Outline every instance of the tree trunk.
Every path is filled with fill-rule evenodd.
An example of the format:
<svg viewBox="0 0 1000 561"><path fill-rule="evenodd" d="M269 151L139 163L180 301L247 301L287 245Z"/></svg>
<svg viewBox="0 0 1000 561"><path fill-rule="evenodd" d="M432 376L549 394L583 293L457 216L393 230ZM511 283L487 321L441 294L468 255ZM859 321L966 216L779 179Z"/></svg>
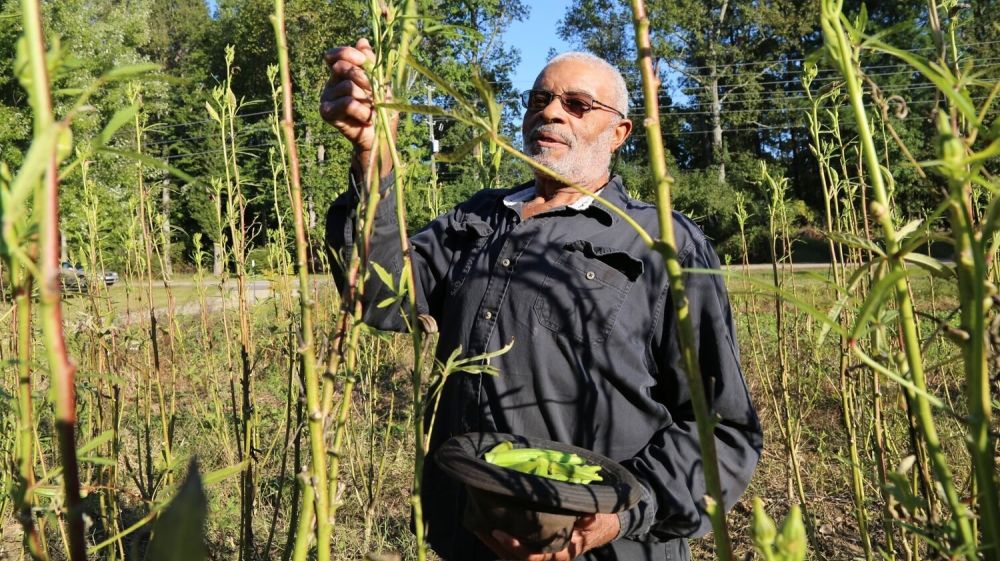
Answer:
<svg viewBox="0 0 1000 561"><path fill-rule="evenodd" d="M717 47L728 8L728 0L723 0L720 7L718 18L711 27L709 41L710 74L709 79L712 104L711 109L711 115L713 128L712 147L712 163L718 166L718 176L720 183L726 183L725 155L724 151L723 134L721 123L721 112L722 108L719 87L718 58Z"/></svg>
<svg viewBox="0 0 1000 561"><path fill-rule="evenodd" d="M713 129L712 134L712 163L718 166L718 176L720 183L726 183L726 173L724 156L723 133L721 123L721 103L719 93L719 79L715 62L713 61L710 66L710 74L711 116Z"/></svg>
<svg viewBox="0 0 1000 561"><path fill-rule="evenodd" d="M223 259L223 247L221 241L216 241L213 245L213 274L216 276L222 276L224 266Z"/></svg>

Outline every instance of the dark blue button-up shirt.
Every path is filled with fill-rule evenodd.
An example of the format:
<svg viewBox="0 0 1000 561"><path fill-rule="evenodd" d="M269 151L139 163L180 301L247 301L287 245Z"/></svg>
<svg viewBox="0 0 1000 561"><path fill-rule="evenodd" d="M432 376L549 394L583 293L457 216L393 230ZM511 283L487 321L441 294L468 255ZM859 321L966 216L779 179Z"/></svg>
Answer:
<svg viewBox="0 0 1000 561"><path fill-rule="evenodd" d="M500 376L455 375L446 381L432 435L431 452L449 436L472 431L501 431L571 443L619 460L644 485L645 498L636 508L621 514L622 538L590 554L593 559L672 559L687 549L681 538L703 534L711 525L702 505L705 489L696 428L676 332L678 327L662 257L648 249L632 227L598 201L583 209L560 207L523 220L503 199L534 184L529 183L509 190L482 190L411 237L419 311L434 316L441 332L436 356L443 361L459 346L466 357L496 350L513 341L513 350L492 360ZM726 290L719 275L686 274L686 284L705 387L713 413L720 419L715 432L726 505L731 506L745 489L762 450L761 430L740 367L733 320ZM496 558L461 526L465 492L428 461L423 482L423 499L430 543L446 559L463 561ZM402 267L391 187L377 210L370 258L398 277ZM678 213L673 214L680 262L684 268L719 268L718 257L699 227ZM327 241L333 251L345 251L353 243L357 189L353 186L332 205L327 220ZM602 197L622 209L655 238L659 231L655 206L629 198L617 176L603 188ZM390 294L374 272L367 283L365 321L376 328L402 330L400 309L375 307Z"/></svg>

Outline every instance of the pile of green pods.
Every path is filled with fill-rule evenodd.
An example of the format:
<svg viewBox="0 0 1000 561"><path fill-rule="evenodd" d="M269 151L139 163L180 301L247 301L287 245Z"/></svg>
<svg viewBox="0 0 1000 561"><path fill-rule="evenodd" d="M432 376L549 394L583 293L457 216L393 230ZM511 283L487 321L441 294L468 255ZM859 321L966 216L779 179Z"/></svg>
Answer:
<svg viewBox="0 0 1000 561"><path fill-rule="evenodd" d="M484 454L483 459L491 464L525 473L561 481L579 484L587 484L603 480L599 473L602 467L587 464L584 458L576 454L537 448L515 448L511 442L506 441L498 444Z"/></svg>

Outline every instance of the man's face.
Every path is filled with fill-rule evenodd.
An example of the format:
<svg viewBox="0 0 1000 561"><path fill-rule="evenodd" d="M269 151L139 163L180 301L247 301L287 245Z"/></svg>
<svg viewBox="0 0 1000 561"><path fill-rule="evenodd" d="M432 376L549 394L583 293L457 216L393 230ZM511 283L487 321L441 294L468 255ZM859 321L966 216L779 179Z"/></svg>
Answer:
<svg viewBox="0 0 1000 561"><path fill-rule="evenodd" d="M597 106L592 110L578 116L566 111L560 99L553 97L548 106L536 111L526 110L522 125L524 151L536 161L572 181L583 184L606 180L613 152L624 140L630 129L616 113ZM544 90L557 94L576 92L585 93L604 103L613 103L614 91L611 78L605 71L578 60L563 60L546 67L535 81L533 89Z"/></svg>

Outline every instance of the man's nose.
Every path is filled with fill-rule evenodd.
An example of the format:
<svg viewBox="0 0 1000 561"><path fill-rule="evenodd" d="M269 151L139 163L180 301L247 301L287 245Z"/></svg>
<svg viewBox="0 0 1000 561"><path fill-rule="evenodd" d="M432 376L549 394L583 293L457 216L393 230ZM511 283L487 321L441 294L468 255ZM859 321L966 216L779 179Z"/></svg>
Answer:
<svg viewBox="0 0 1000 561"><path fill-rule="evenodd" d="M539 118L543 119L544 122L565 122L569 115L564 107L561 99L554 94L547 105L536 113Z"/></svg>

